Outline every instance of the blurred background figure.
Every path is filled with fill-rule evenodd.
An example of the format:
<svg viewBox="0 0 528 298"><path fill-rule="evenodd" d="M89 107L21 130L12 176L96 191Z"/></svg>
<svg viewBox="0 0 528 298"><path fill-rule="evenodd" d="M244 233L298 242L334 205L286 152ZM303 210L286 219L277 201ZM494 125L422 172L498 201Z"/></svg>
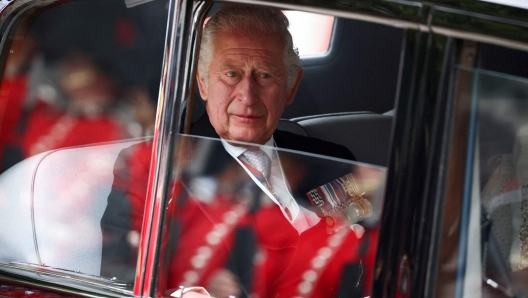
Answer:
<svg viewBox="0 0 528 298"><path fill-rule="evenodd" d="M127 124L127 132L133 137L138 137L153 136L157 106L156 105L159 85L159 81L152 81L147 88L134 85L125 89L123 100L127 105L127 113L123 117L128 117L125 121Z"/></svg>
<svg viewBox="0 0 528 298"><path fill-rule="evenodd" d="M22 160L39 152L59 148L151 135L154 122L163 55L167 9L167 1L153 1L139 5L130 5L120 0L102 1L78 1L58 6L40 15L30 24L19 28L8 47L9 54L0 83L0 174ZM87 131L80 129L89 119L96 126Z"/></svg>
<svg viewBox="0 0 528 298"><path fill-rule="evenodd" d="M117 84L95 64L89 56L76 53L66 58L60 63L59 72L59 86L65 100L64 108L60 108L54 105L50 105L44 101L38 102L28 117L27 126L22 143L22 150L25 157L31 156L53 149L111 141L121 139L126 136L124 129L120 123L110 114L110 107L115 103L117 96Z"/></svg>

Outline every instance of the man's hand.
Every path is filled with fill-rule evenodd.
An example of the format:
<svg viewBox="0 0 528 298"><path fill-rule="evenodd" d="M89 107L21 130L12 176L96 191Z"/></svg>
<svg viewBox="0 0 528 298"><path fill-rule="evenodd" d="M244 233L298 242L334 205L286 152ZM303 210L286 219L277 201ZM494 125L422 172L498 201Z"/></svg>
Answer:
<svg viewBox="0 0 528 298"><path fill-rule="evenodd" d="M354 224L350 226L350 228L355 234L358 239L360 239L363 235L365 232L365 231L364 227L358 224Z"/></svg>
<svg viewBox="0 0 528 298"><path fill-rule="evenodd" d="M180 289L170 294L170 296L178 298L202 298L211 297L207 291L202 287L186 287L180 286Z"/></svg>
<svg viewBox="0 0 528 298"><path fill-rule="evenodd" d="M221 269L216 271L210 279L208 284L207 289L213 297L224 298L231 296L237 297L241 294L241 290L238 284L236 276L230 271L226 269Z"/></svg>

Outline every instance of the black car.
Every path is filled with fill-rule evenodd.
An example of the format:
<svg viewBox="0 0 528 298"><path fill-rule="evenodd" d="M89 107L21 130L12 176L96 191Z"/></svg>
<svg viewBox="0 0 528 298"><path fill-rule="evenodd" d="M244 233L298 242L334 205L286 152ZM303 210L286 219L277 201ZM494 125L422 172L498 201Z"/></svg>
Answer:
<svg viewBox="0 0 528 298"><path fill-rule="evenodd" d="M447 297L525 297L528 291L528 172L528 5L520 1L290 0L167 1L163 0L15 0L1 2L0 32L0 297L76 297L169 296L181 287L204 286L215 297ZM225 152L223 140L195 134L193 128L206 111L195 80L203 26L223 2L282 9L289 21L294 44L298 47L304 73L293 103L286 108L277 129L342 145L355 155L355 161L330 154L313 154L310 148L293 150L269 147L270 154L280 155L280 166L287 190L295 202L292 215L307 214L308 228L297 224L282 203L257 196L251 179ZM314 194L339 180L359 213L343 225L323 209ZM218 289L229 284L231 290Z"/></svg>

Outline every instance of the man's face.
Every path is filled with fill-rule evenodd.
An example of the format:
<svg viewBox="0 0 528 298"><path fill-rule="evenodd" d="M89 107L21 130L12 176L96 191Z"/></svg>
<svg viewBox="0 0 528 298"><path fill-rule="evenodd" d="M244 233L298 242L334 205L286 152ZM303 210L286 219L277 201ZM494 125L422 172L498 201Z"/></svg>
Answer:
<svg viewBox="0 0 528 298"><path fill-rule="evenodd" d="M279 36L266 35L249 38L236 30L223 30L218 33L215 40L213 57L209 68L208 85L206 85L203 77L198 73L198 81L200 93L203 99L207 101L206 108L210 121L215 130L221 138L259 144L263 144L270 139L286 106L292 102L299 82L302 76L301 68L298 77L291 91L286 88L287 72L283 58L283 44Z"/></svg>

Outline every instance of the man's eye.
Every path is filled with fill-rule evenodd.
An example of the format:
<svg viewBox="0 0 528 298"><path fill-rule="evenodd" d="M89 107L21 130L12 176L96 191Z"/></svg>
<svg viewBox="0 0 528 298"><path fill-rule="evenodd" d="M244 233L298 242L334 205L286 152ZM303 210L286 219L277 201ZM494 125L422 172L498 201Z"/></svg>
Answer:
<svg viewBox="0 0 528 298"><path fill-rule="evenodd" d="M261 76L259 77L264 78L270 78L270 75L266 73L263 73L259 75Z"/></svg>
<svg viewBox="0 0 528 298"><path fill-rule="evenodd" d="M236 72L232 71L231 71L227 73L227 76L230 77L236 77L237 76Z"/></svg>

